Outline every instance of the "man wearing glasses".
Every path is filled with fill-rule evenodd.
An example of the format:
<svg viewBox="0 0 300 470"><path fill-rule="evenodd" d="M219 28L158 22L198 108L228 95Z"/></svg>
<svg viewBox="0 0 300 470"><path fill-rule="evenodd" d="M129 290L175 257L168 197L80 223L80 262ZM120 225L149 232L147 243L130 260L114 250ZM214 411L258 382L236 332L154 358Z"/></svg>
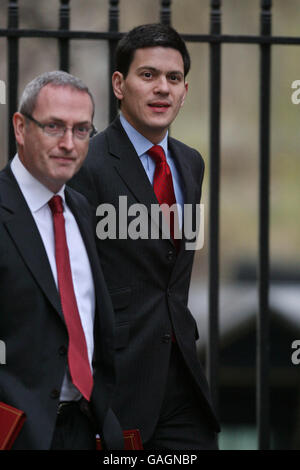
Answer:
<svg viewBox="0 0 300 470"><path fill-rule="evenodd" d="M123 448L122 434L118 421L109 407L114 385L113 338L113 312L97 257L92 228L92 219L86 199L75 191L65 187L65 183L77 172L86 157L90 136L95 130L93 125L94 103L91 93L82 81L64 72L50 72L36 78L26 86L22 96L19 111L14 114L13 121L18 153L0 174L0 333L6 347L6 364L0 367L0 401L25 412L26 421L14 443L14 449L96 449L96 434L100 434L105 449Z"/></svg>

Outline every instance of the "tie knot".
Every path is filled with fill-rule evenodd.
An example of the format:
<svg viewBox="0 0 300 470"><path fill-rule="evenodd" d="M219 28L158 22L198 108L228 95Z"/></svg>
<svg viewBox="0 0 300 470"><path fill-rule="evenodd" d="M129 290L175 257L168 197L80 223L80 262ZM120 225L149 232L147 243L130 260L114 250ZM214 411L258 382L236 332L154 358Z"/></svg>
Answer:
<svg viewBox="0 0 300 470"><path fill-rule="evenodd" d="M52 213L54 216L54 214L63 213L63 208L62 197L60 196L53 196L49 202L48 203Z"/></svg>
<svg viewBox="0 0 300 470"><path fill-rule="evenodd" d="M148 152L148 153L153 160L157 163L161 163L166 162L166 157L164 151L162 147L158 145L154 145Z"/></svg>

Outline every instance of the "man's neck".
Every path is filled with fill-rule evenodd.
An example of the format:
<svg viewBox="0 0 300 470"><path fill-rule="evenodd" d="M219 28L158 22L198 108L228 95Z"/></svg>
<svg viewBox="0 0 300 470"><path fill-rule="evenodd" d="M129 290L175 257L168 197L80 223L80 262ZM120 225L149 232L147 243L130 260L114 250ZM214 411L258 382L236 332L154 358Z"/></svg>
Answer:
<svg viewBox="0 0 300 470"><path fill-rule="evenodd" d="M158 130L151 128L152 129L146 128L142 129L137 127L132 123L128 117L121 112L121 115L124 120L138 133L146 139L150 141L153 145L157 145L158 144L164 139L168 132L168 130L164 129L163 130L157 129Z"/></svg>

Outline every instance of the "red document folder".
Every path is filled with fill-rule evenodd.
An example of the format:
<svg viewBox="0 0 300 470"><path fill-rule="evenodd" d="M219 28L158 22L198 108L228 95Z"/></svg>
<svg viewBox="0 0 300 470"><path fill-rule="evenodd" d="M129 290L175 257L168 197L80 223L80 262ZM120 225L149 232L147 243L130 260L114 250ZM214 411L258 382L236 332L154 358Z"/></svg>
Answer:
<svg viewBox="0 0 300 470"><path fill-rule="evenodd" d="M138 429L134 429L132 430L127 430L123 431L124 439L124 450L143 450L143 447L139 430ZM97 450L102 450L101 442L99 438L97 438Z"/></svg>
<svg viewBox="0 0 300 470"><path fill-rule="evenodd" d="M9 450L12 446L24 423L26 416L24 412L2 402L0 402L0 450Z"/></svg>

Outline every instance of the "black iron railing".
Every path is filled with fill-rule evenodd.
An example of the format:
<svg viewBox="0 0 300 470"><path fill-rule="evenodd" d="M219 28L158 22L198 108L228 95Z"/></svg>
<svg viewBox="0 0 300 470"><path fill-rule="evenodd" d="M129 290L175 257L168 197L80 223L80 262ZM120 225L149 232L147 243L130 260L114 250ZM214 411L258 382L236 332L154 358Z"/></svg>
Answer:
<svg viewBox="0 0 300 470"><path fill-rule="evenodd" d="M261 0L260 11L260 20L261 26L259 35L225 35L221 33L222 21L221 8L222 4L221 0L211 0L210 34L183 34L183 38L188 42L207 43L210 48L210 177L209 224L209 321L207 353L207 373L213 396L213 400L218 410L219 402L218 390L219 382L219 250L220 176L220 133L221 69L222 44L229 43L252 44L260 48L260 115L259 124L260 174L259 197L260 202L259 217L259 233L258 286L259 308L257 316L257 405L258 445L259 449L268 449L270 445L269 416L269 232L270 114L271 52L271 47L275 45L300 45L300 37L271 36L271 0ZM71 39L109 41L109 73L111 77L114 66L114 53L117 42L123 34L119 32L119 0L110 0L108 8L109 30L104 32L78 31L70 30L70 0L60 0L59 11L59 25L57 30L19 29L18 0L8 0L8 23L6 29L0 29L0 37L6 37L8 45L8 118L10 123L13 114L17 108L17 101L19 58L19 41L23 38L57 38L59 53L59 69L69 71L69 48ZM172 0L160 0L160 22L171 24ZM113 119L117 112L117 104L111 89L109 76L108 82L109 104L109 120ZM12 126L10 126L8 141L9 157L15 154L15 143Z"/></svg>

